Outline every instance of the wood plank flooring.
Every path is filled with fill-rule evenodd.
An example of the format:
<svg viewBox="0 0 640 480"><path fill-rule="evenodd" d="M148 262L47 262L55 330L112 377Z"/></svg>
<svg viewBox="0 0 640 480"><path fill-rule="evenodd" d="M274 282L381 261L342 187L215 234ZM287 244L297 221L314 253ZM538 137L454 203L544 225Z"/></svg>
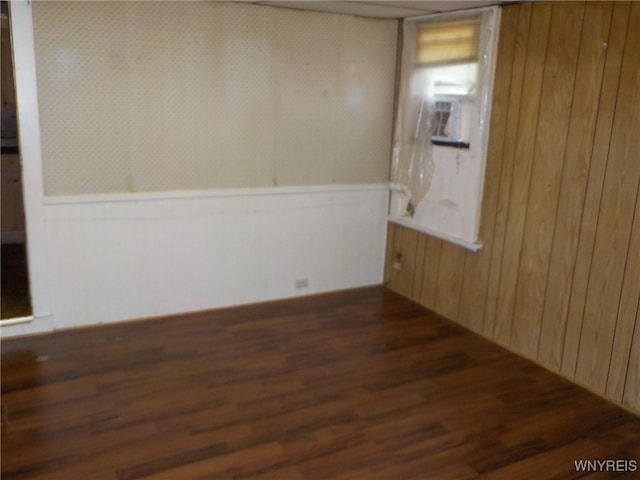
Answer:
<svg viewBox="0 0 640 480"><path fill-rule="evenodd" d="M162 479L504 479L639 478L639 472L576 472L574 460L619 460L640 462L640 419L606 401L379 286L291 300L2 341L2 479L82 479L105 480Z"/></svg>

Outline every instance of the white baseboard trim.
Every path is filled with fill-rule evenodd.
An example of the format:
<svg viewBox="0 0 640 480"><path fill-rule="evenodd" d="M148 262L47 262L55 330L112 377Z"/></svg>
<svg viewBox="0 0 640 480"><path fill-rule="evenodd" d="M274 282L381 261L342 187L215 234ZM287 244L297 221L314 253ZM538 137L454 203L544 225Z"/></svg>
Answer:
<svg viewBox="0 0 640 480"><path fill-rule="evenodd" d="M376 183L374 184L343 184L296 186L218 189L200 190L155 192L125 193L90 194L56 196L49 196L44 199L44 205L57 205L103 203L149 201L205 198L241 197L264 196L293 195L320 193L337 193L371 191L386 191L389 187L388 183Z"/></svg>
<svg viewBox="0 0 640 480"><path fill-rule="evenodd" d="M53 315L36 315L38 316L23 317L8 319L0 321L0 338L4 339L6 338L52 332L54 329Z"/></svg>
<svg viewBox="0 0 640 480"><path fill-rule="evenodd" d="M32 316L26 316L22 317L19 317L7 319L4 319L0 320L0 327L4 327L6 326L26 323L30 323L35 318Z"/></svg>

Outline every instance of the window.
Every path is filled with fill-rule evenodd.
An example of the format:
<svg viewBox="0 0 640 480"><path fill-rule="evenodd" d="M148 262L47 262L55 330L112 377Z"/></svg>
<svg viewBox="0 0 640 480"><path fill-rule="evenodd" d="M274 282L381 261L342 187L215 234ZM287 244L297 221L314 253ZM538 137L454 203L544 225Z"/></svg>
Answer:
<svg viewBox="0 0 640 480"><path fill-rule="evenodd" d="M430 65L477 62L479 46L480 16L474 16L463 20L440 21L436 20L432 22L426 21L417 25L417 52L416 59L418 64Z"/></svg>
<svg viewBox="0 0 640 480"><path fill-rule="evenodd" d="M488 131L499 7L406 19L404 25L404 37L398 114L395 127L392 172L390 220L440 237L474 250L481 247L478 237L480 208Z"/></svg>

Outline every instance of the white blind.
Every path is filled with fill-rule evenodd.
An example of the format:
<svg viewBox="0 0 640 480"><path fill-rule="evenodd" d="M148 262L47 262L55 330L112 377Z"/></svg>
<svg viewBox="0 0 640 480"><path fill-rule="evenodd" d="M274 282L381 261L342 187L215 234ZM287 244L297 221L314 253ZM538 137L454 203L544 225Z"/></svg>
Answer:
<svg viewBox="0 0 640 480"><path fill-rule="evenodd" d="M478 56L479 35L480 29L480 17L460 21L441 23L426 23L419 26L417 33L417 59L418 63L427 64L458 63L476 61Z"/></svg>

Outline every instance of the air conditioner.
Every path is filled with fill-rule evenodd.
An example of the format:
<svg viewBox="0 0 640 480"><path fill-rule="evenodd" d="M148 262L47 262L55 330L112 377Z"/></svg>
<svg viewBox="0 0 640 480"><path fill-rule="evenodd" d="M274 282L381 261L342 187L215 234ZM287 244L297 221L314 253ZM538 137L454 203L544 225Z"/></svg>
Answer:
<svg viewBox="0 0 640 480"><path fill-rule="evenodd" d="M471 104L465 95L435 95L430 106L430 126L431 140L434 145L449 146L459 148L470 148Z"/></svg>

